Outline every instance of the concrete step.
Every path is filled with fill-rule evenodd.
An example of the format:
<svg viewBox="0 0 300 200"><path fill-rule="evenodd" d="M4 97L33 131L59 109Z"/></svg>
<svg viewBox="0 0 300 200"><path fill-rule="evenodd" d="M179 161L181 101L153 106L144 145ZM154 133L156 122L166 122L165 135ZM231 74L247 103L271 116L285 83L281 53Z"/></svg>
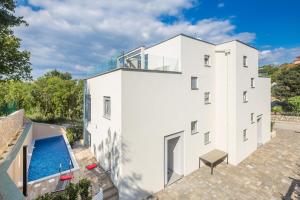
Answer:
<svg viewBox="0 0 300 200"><path fill-rule="evenodd" d="M116 187L114 186L110 186L112 187L109 187L105 189L103 189L103 199L106 200L118 200L118 191Z"/></svg>

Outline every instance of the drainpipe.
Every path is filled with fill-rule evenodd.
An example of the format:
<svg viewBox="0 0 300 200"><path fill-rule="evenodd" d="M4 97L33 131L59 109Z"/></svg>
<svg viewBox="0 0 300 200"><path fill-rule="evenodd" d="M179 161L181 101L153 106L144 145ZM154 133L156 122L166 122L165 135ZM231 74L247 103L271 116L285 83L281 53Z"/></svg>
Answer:
<svg viewBox="0 0 300 200"><path fill-rule="evenodd" d="M24 146L23 147L23 194L26 198L27 196L27 181L28 183L27 176L28 178L27 173L27 145L26 145Z"/></svg>
<svg viewBox="0 0 300 200"><path fill-rule="evenodd" d="M86 96L87 80L84 80L84 84L83 88L84 86L83 91L84 91L83 96L84 94L83 101L83 134L84 146L88 145L88 139L87 132L86 127L87 129L86 114Z"/></svg>

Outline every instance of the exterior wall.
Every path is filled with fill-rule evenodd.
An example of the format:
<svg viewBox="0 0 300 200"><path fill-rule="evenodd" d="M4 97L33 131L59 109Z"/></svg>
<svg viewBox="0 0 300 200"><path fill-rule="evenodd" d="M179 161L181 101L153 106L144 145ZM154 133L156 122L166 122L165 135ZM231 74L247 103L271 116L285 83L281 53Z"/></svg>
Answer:
<svg viewBox="0 0 300 200"><path fill-rule="evenodd" d="M112 171L112 179L114 184L118 186L119 177L121 173L120 169L121 161L121 140L120 142L121 134L121 116L122 118L121 107L122 98L121 83L122 79L120 70L113 73L109 73L103 76L94 78L87 80L86 87L87 93L91 95L91 121L87 123L87 130L91 135L91 151L99 162L106 170L111 169ZM104 113L103 108L103 97L108 95L111 99L111 118L109 119L103 117Z"/></svg>
<svg viewBox="0 0 300 200"><path fill-rule="evenodd" d="M257 102L255 106L257 114L262 116L262 142L264 143L268 142L271 138L271 89L270 91L271 86L271 82L270 78L257 78L256 91L257 89L256 96L256 102Z"/></svg>
<svg viewBox="0 0 300 200"><path fill-rule="evenodd" d="M6 149L8 145L15 136L19 130L23 127L24 119L24 111L23 109L13 113L6 117L0 118L0 156L5 149Z"/></svg>
<svg viewBox="0 0 300 200"><path fill-rule="evenodd" d="M63 126L55 125L46 124L40 123L33 123L33 139L38 140L36 139L41 139L50 137L57 136L65 134L65 128Z"/></svg>
<svg viewBox="0 0 300 200"><path fill-rule="evenodd" d="M165 72L138 70L119 70L96 77L87 80L87 90L91 97L91 121L87 126L87 131L91 133L91 150L99 162L106 168L111 164L114 183L118 186L120 199L138 199L160 190L165 186L165 138L176 133L182 133L183 145L183 168L184 176L199 168L199 156L213 149L219 149L229 153L229 163L236 165L257 149L257 132L256 117L263 114L263 122L262 126L264 143L270 139L270 80L258 78L258 51L237 41L225 43L217 46L184 36L178 36L167 41L144 50L146 54L167 57L178 57L180 72ZM103 118L103 96L111 96L111 119ZM191 76L198 77L198 90L191 90ZM198 121L197 133L191 135L191 121ZM210 144L204 145L204 133L210 131ZM210 104L204 104L204 92L210 92ZM204 66L204 55L210 55L210 67ZM248 92L248 103L243 103L243 90ZM248 56L248 67L243 66L243 55ZM248 141L243 141L243 129L247 129ZM255 78L255 88L251 88L251 78ZM255 123L251 123L251 113L254 113ZM108 156L110 151L113 156ZM149 65L151 69L155 65Z"/></svg>
<svg viewBox="0 0 300 200"><path fill-rule="evenodd" d="M236 163L236 123L237 118L236 114L237 110L236 103L236 72L236 45L234 42L230 42L220 45L216 46L216 64L215 87L216 92L215 117L216 141L216 148L224 151L229 154L229 163Z"/></svg>
<svg viewBox="0 0 300 200"><path fill-rule="evenodd" d="M23 183L23 149L21 148L16 157L9 167L7 171L7 173L17 186L18 187L22 187ZM32 126L31 126L27 135L22 146L26 146L27 144L30 148L30 146L33 136L33 130ZM29 168L29 163L28 166Z"/></svg>
<svg viewBox="0 0 300 200"><path fill-rule="evenodd" d="M254 78L256 84L258 81L258 51L239 42L235 42L236 44L236 72L236 106L236 137L237 141L236 152L236 162L233 164L237 164L248 156L257 149L257 134L256 117L259 115L258 112L263 110L257 109L257 103L256 99L258 95L257 92L257 88L251 88L251 78ZM244 103L243 100L243 92L247 90L248 102ZM247 139L245 142L243 139L243 130L247 128ZM243 56L247 56L247 67L243 67ZM251 122L251 113L254 113L254 123ZM268 103L271 101L269 99Z"/></svg>

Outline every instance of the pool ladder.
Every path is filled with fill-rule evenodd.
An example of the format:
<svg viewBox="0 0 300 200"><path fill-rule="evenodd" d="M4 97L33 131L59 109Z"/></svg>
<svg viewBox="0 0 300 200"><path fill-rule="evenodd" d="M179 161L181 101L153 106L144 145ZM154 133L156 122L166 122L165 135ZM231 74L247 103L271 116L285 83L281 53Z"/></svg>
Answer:
<svg viewBox="0 0 300 200"><path fill-rule="evenodd" d="M69 164L69 170L71 174L71 171L72 161L70 159ZM59 171L59 172L61 176L62 168L62 164L60 162Z"/></svg>

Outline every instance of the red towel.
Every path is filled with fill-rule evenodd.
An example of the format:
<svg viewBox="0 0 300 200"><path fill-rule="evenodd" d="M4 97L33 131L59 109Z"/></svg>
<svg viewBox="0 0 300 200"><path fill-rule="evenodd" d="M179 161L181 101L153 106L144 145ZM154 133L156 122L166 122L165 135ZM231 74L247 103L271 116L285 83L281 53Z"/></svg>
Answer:
<svg viewBox="0 0 300 200"><path fill-rule="evenodd" d="M70 174L68 175L61 175L60 178L61 181L64 181L72 179L74 177Z"/></svg>
<svg viewBox="0 0 300 200"><path fill-rule="evenodd" d="M95 164L94 162L93 164L86 166L86 169L90 170L96 168L97 166L96 162Z"/></svg>

